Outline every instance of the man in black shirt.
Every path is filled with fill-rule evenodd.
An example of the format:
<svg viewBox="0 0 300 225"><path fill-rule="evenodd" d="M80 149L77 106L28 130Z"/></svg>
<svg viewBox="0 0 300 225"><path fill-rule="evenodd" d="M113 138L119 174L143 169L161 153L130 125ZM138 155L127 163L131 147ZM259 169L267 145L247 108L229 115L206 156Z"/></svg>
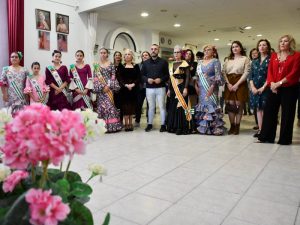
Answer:
<svg viewBox="0 0 300 225"><path fill-rule="evenodd" d="M168 65L167 61L158 57L159 50L159 46L157 44L153 44L150 50L151 58L147 60L143 63L142 71L141 72L144 79L146 83L146 94L147 100L149 104L148 117L148 124L145 130L147 132L151 131L153 126L152 125L155 111L156 103L156 99L159 105L161 120L161 125L160 132L166 131L165 121L166 117L166 108L165 104L166 90L165 86L169 78L169 74Z"/></svg>

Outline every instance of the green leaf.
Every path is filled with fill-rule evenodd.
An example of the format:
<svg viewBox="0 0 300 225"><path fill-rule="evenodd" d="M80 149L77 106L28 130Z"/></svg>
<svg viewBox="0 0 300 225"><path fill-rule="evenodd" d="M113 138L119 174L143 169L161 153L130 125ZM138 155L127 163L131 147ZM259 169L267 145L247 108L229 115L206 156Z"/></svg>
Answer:
<svg viewBox="0 0 300 225"><path fill-rule="evenodd" d="M87 184L86 184L78 181L71 184L71 194L75 196L80 198L83 197L88 197L92 192L92 188Z"/></svg>
<svg viewBox="0 0 300 225"><path fill-rule="evenodd" d="M107 214L104 221L102 225L108 225L110 221L110 213L107 213Z"/></svg>
<svg viewBox="0 0 300 225"><path fill-rule="evenodd" d="M66 179L67 179L69 183L73 183L79 181L81 182L82 180L79 174L75 172L71 171L68 171ZM57 172L59 173L55 174L52 176L50 178L51 181L56 182L59 180L64 178L64 173L66 172Z"/></svg>
<svg viewBox="0 0 300 225"><path fill-rule="evenodd" d="M65 225L87 225L93 225L93 217L91 211L81 203L77 201L73 201L70 205L71 211L68 217L68 220L63 223ZM69 223L68 221L77 221L74 223Z"/></svg>
<svg viewBox="0 0 300 225"><path fill-rule="evenodd" d="M58 195L62 197L63 202L67 202L68 201L68 197L70 193L69 194L70 189L70 185L68 181L66 179L62 179L60 180L59 180L55 183L51 183L50 186L53 192L53 195Z"/></svg>
<svg viewBox="0 0 300 225"><path fill-rule="evenodd" d="M15 224L22 225L29 225L29 218L28 205L25 199L25 194L27 193L24 193L17 199L9 210L6 214L3 220L2 225L17 225Z"/></svg>

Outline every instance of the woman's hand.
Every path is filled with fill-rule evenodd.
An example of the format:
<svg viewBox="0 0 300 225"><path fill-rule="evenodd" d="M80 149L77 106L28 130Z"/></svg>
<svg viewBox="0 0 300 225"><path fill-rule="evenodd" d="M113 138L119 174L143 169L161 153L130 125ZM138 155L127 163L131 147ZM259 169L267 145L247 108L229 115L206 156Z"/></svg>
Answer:
<svg viewBox="0 0 300 225"><path fill-rule="evenodd" d="M62 92L62 89L61 88L57 88L55 91L55 95L57 95Z"/></svg>
<svg viewBox="0 0 300 225"><path fill-rule="evenodd" d="M170 97L170 90L167 91L167 96Z"/></svg>
<svg viewBox="0 0 300 225"><path fill-rule="evenodd" d="M209 86L211 87L209 88L207 93L206 96L209 97L213 94L214 89L214 85L211 85L213 86Z"/></svg>
<svg viewBox="0 0 300 225"><path fill-rule="evenodd" d="M275 93L277 93L277 89L280 85L280 83L279 85L277 81L277 83L273 82L271 82L271 87L270 87L272 92Z"/></svg>
<svg viewBox="0 0 300 225"><path fill-rule="evenodd" d="M9 94L5 93L3 95L3 100L4 102L8 102L9 100L8 95Z"/></svg>
<svg viewBox="0 0 300 225"><path fill-rule="evenodd" d="M188 92L187 88L184 88L183 92L183 96L186 97L188 93Z"/></svg>
<svg viewBox="0 0 300 225"><path fill-rule="evenodd" d="M258 94L262 94L264 92L265 88L265 86L260 87L262 88L257 89Z"/></svg>
<svg viewBox="0 0 300 225"><path fill-rule="evenodd" d="M257 89L253 86L251 89L251 91L253 94L254 95L258 94L258 89Z"/></svg>
<svg viewBox="0 0 300 225"><path fill-rule="evenodd" d="M238 85L237 83L232 86L232 91L236 92L237 91L239 86Z"/></svg>
<svg viewBox="0 0 300 225"><path fill-rule="evenodd" d="M234 91L232 89L233 85L232 85L229 83L227 83L227 87L230 92Z"/></svg>

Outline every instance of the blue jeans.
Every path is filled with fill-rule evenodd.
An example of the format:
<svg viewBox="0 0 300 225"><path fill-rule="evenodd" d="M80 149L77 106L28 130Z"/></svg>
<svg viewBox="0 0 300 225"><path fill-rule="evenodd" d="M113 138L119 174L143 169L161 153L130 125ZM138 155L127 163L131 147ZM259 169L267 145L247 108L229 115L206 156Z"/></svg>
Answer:
<svg viewBox="0 0 300 225"><path fill-rule="evenodd" d="M165 125L166 113L165 99L166 95L166 91L165 87L161 87L163 88L146 88L146 97L149 105L148 118L148 124L153 124L153 120L155 112L156 104L156 100L157 100L160 111L161 123L161 125Z"/></svg>

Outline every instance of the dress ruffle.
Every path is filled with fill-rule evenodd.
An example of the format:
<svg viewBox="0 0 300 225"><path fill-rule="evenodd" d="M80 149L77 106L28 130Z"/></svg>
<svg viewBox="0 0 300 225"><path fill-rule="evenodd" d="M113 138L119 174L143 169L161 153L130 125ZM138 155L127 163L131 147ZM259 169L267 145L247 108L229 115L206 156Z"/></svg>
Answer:
<svg viewBox="0 0 300 225"><path fill-rule="evenodd" d="M221 108L216 108L212 105L207 105L199 104L195 106L195 117L197 129L200 134L219 135L223 135L226 130L224 126L225 122L223 120L223 115L221 111Z"/></svg>

